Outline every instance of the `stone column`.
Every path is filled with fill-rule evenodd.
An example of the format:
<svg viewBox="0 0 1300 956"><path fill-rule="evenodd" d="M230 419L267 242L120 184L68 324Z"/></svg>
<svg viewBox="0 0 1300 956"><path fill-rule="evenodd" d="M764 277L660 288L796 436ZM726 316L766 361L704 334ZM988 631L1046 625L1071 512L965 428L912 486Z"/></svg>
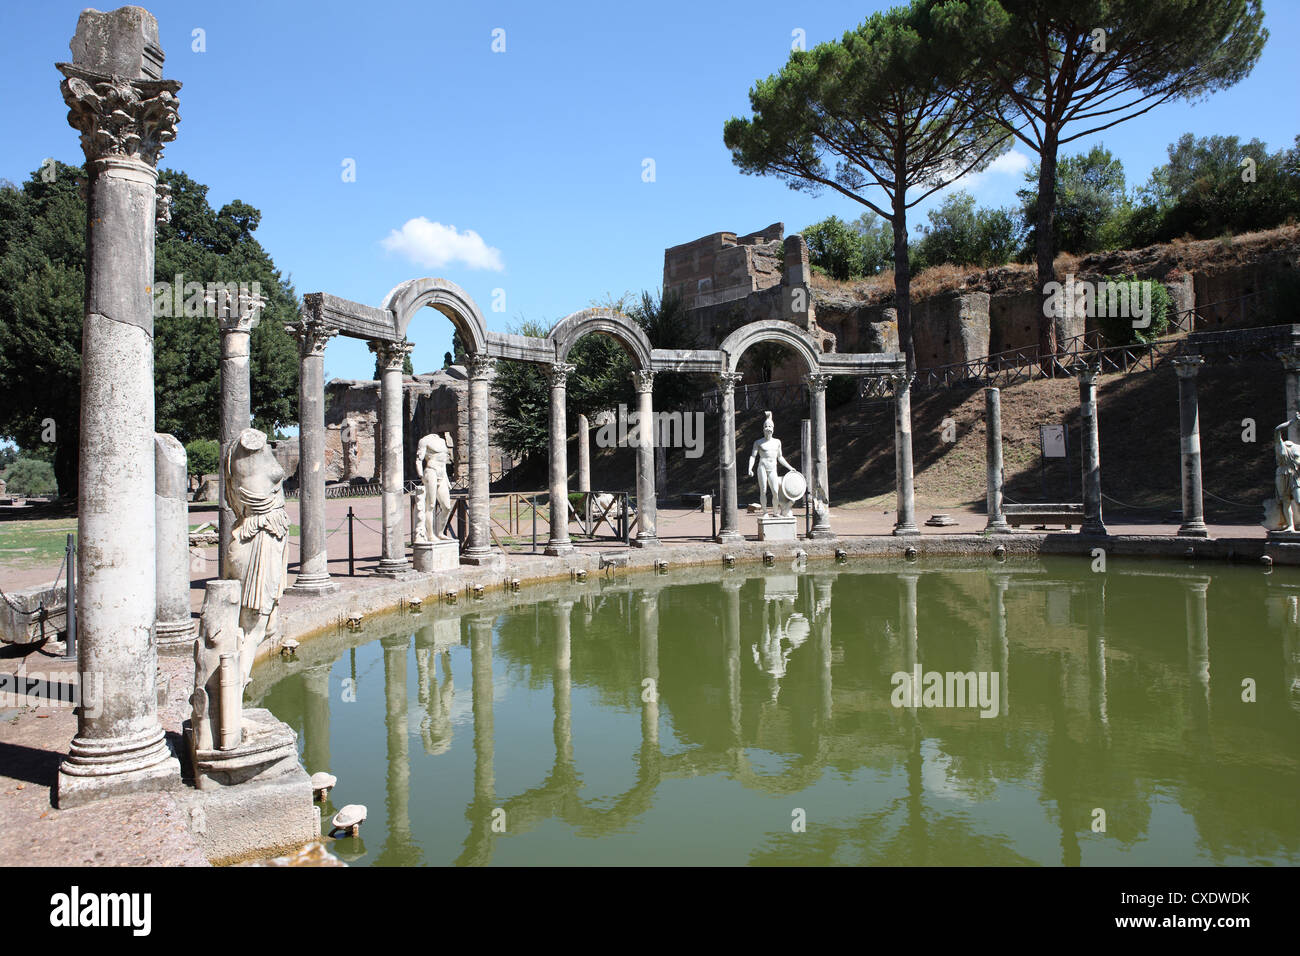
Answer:
<svg viewBox="0 0 1300 956"><path fill-rule="evenodd" d="M300 558L298 574L290 592L302 594L320 594L338 590L338 585L330 580L325 525L325 440L323 355L328 341L338 330L319 321L310 321L304 318L299 324L286 326L286 330L298 338L300 355L299 408L299 459L298 470L299 492Z"/></svg>
<svg viewBox="0 0 1300 956"><path fill-rule="evenodd" d="M1096 378L1099 370L1095 367L1082 366L1078 368L1080 400L1083 506L1084 514L1080 534L1103 535L1108 534L1102 519L1102 499L1100 473L1100 460Z"/></svg>
<svg viewBox="0 0 1300 956"><path fill-rule="evenodd" d="M1283 365L1285 377L1286 420L1288 424L1288 441L1300 442L1300 423L1296 422L1295 413L1300 410L1300 349L1286 349L1277 353Z"/></svg>
<svg viewBox="0 0 1300 956"><path fill-rule="evenodd" d="M186 451L174 436L155 433L156 584L157 588L155 633L159 647L190 644L195 636L195 626L191 615Z"/></svg>
<svg viewBox="0 0 1300 956"><path fill-rule="evenodd" d="M1204 360L1200 355L1180 356L1172 360L1178 378L1179 396L1182 491L1182 523L1177 533L1184 536L1209 537L1209 532L1204 520L1198 402L1196 376Z"/></svg>
<svg viewBox="0 0 1300 956"><path fill-rule="evenodd" d="M1003 514L1003 477L1004 473L999 389L991 387L984 390L986 402L986 472L987 485L986 506L987 516L986 531L999 532L1009 532L1011 529Z"/></svg>
<svg viewBox="0 0 1300 956"><path fill-rule="evenodd" d="M568 482L566 392L567 376L576 367L570 364L558 362L545 367L551 387L549 430L550 445L549 468L550 526L549 540L543 552L548 555L561 555L574 550L568 531Z"/></svg>
<svg viewBox="0 0 1300 956"><path fill-rule="evenodd" d="M180 786L179 764L167 744L157 712L155 481L152 281L154 276L157 163L165 143L175 138L179 82L160 79L163 58L155 18L139 7L124 7L111 12L82 11L72 45L74 63L59 64L69 123L80 132L88 179L84 314L81 363L81 404L78 509L78 670L100 699L86 701L77 711L77 731L59 771L55 798L60 809L118 794Z"/></svg>
<svg viewBox="0 0 1300 956"><path fill-rule="evenodd" d="M469 441L468 508L469 514L467 540L461 560L464 564L481 566L500 564L503 558L492 551L490 525L490 493L489 390L496 360L480 355L474 355L469 358Z"/></svg>
<svg viewBox="0 0 1300 956"><path fill-rule="evenodd" d="M591 493L590 467L589 423L587 416L580 413L577 417L578 427L578 460L577 491L584 493Z"/></svg>
<svg viewBox="0 0 1300 956"><path fill-rule="evenodd" d="M224 465L229 447L251 423L250 347L252 330L258 323L261 314L244 303L233 303L224 296L217 300L207 300L217 309L221 349L219 372L219 429L220 459L218 467L219 507L218 565L224 577L231 577L225 572L234 517L226 499Z"/></svg>
<svg viewBox="0 0 1300 956"><path fill-rule="evenodd" d="M655 479L655 449L656 433L652 391L655 372L651 370L639 370L631 373L639 404L638 414L636 484L638 511L638 529L633 544L639 547L657 546L660 542L656 534L657 509Z"/></svg>
<svg viewBox="0 0 1300 956"><path fill-rule="evenodd" d="M827 374L814 373L805 376L805 383L809 389L812 448L812 483L809 490L813 498L814 522L810 537L816 539L827 539L835 537L829 523L829 491L825 393L831 377Z"/></svg>
<svg viewBox="0 0 1300 956"><path fill-rule="evenodd" d="M382 537L381 558L377 573L383 576L397 577L412 570L407 559L402 527L404 510L403 370L404 360L414 347L405 340L394 342L371 340L368 347L377 355L381 371L381 427L383 432L381 480L382 506Z"/></svg>
<svg viewBox="0 0 1300 956"><path fill-rule="evenodd" d="M743 377L738 373L726 371L716 376L720 397L719 449L720 457L720 526L717 541L724 543L743 541L744 537L739 530L735 417L735 387Z"/></svg>
<svg viewBox="0 0 1300 956"><path fill-rule="evenodd" d="M919 534L915 519L915 509L910 400L911 375L895 374L890 376L894 384L895 404L896 484L897 496L897 519L893 535Z"/></svg>

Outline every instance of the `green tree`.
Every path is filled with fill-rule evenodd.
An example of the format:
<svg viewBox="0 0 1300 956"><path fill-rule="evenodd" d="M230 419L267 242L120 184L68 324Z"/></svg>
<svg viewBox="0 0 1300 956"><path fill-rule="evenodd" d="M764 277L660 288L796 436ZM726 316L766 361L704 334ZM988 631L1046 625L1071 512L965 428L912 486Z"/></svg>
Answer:
<svg viewBox="0 0 1300 956"><path fill-rule="evenodd" d="M724 126L724 140L737 166L746 173L778 176L794 189L814 191L830 188L869 208L893 227L895 296L900 339L910 371L916 368L911 324L907 210L966 173L983 167L1007 145L1008 137L978 109L991 91L968 67L961 13L938 7L932 20L930 3L914 0L913 4L873 15L837 42L824 43L809 51L795 51L781 72L757 83L750 91L751 118L732 118ZM868 195L876 188L884 194L879 203Z"/></svg>
<svg viewBox="0 0 1300 956"><path fill-rule="evenodd" d="M1300 136L1292 149L1270 152L1266 144L1256 138L1244 143L1235 136L1196 137L1188 132L1168 148L1169 162L1154 169L1149 181L1139 192L1138 225L1133 238L1147 242L1165 241L1183 236L1211 238L1227 233L1238 233L1274 227L1300 215Z"/></svg>
<svg viewBox="0 0 1300 956"><path fill-rule="evenodd" d="M52 180L35 173L22 187L0 186L0 435L26 448L39 447L52 419L55 431L53 466L62 495L76 493L80 403L80 352L84 295L85 203L77 190L82 168L56 162ZM296 419L297 348L281 327L297 315L296 296L252 235L259 218L257 210L237 200L214 212L206 202L206 188L180 172L163 170L159 178L172 187L172 220L158 226L155 282L158 290L182 273L185 282L258 282L268 301L252 338L250 375L254 421L267 432ZM155 427L184 441L218 432L219 384L219 335L215 318L155 316Z"/></svg>
<svg viewBox="0 0 1300 956"><path fill-rule="evenodd" d="M1129 207L1124 170L1121 161L1102 145L1096 145L1086 153L1064 157L1058 164L1052 247L1054 257L1061 252L1080 254L1121 247L1125 244ZM1039 169L1035 166L1025 173L1028 187L1017 192L1022 202L1021 214L1027 230L1027 242L1036 249Z"/></svg>
<svg viewBox="0 0 1300 956"><path fill-rule="evenodd" d="M930 0L946 29L968 41L975 68L990 79L1004 96L997 99L969 96L969 104L994 119L1039 156L1038 206L1032 223L1039 290L1055 280L1053 248L1058 150L1066 144L1141 115L1171 99L1195 99L1235 84L1252 70L1267 39L1260 0ZM1042 355L1057 354L1055 324L1049 316L1039 316L1039 344Z"/></svg>
<svg viewBox="0 0 1300 956"><path fill-rule="evenodd" d="M0 476L5 482L7 494L27 496L41 496L54 494L58 489L53 468L48 462L27 458L19 458L5 468Z"/></svg>
<svg viewBox="0 0 1300 956"><path fill-rule="evenodd" d="M949 262L955 265L990 267L1007 263L1016 251L1018 236L1017 224L1008 210L976 208L974 196L960 190L947 197L941 205L927 213L929 225L924 227L922 240L917 244L917 262L922 268Z"/></svg>
<svg viewBox="0 0 1300 956"><path fill-rule="evenodd" d="M185 445L187 457L187 474L200 476L217 473L219 465L220 445L216 440L204 439L194 439Z"/></svg>
<svg viewBox="0 0 1300 956"><path fill-rule="evenodd" d="M492 418L493 442L503 448L516 458L530 459L534 456L547 454L549 446L549 383L541 365L520 361L501 361L496 364L496 370L492 385L494 412ZM536 321L525 321L509 329L511 333L534 337L545 337L549 330Z"/></svg>
<svg viewBox="0 0 1300 956"><path fill-rule="evenodd" d="M672 293L654 295L643 291L639 302L628 309L626 314L640 325L653 348L676 350L691 350L700 348L702 343L697 327L690 322L679 296ZM671 411L680 409L709 386L706 376L674 372L657 375L654 384L654 406L657 411Z"/></svg>
<svg viewBox="0 0 1300 956"><path fill-rule="evenodd" d="M847 280L865 275L863 234L833 215L805 228L801 233L809 246L810 262L837 280Z"/></svg>

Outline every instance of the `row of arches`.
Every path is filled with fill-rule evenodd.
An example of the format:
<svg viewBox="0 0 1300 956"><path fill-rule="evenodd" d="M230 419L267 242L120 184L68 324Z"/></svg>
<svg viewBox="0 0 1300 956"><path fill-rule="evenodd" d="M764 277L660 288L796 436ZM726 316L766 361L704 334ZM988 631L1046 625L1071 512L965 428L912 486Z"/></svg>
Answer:
<svg viewBox="0 0 1300 956"><path fill-rule="evenodd" d="M469 392L469 514L467 539L462 548L461 563L484 565L502 560L491 546L488 452L489 385L496 360L524 361L542 365L550 384L550 535L545 552L558 556L574 550L569 531L566 392L570 352L588 333L611 336L631 359L640 421L654 421L653 384L657 374L704 373L715 376L722 396L719 460L720 542L740 541L736 467L734 386L740 381L739 363L746 350L760 342L778 342L797 354L806 371L813 435L811 486L817 519L812 536L830 538L825 393L831 375L882 376L893 379L897 409L895 438L898 461L899 533L916 533L912 490L909 385L902 353L837 353L824 351L814 337L792 322L778 319L758 320L733 331L716 349L680 350L655 348L637 321L617 310L591 307L558 320L544 338L491 331L475 301L453 281L426 276L398 284L377 309L319 293L305 295L302 321L292 328L302 342L300 388L302 562L295 588L301 591L330 590L324 534L323 354L328 339L337 334L368 340L381 368L383 543L378 573L396 577L410 572L402 530L403 461L402 366L412 347L407 337L411 322L426 306L443 314L458 332L468 354ZM641 547L657 546L653 443L637 442L637 535L634 543Z"/></svg>

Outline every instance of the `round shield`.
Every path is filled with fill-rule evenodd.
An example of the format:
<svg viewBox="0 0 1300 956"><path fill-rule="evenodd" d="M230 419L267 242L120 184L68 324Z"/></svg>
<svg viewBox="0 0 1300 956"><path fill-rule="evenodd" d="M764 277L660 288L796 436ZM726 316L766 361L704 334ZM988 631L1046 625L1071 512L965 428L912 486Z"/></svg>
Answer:
<svg viewBox="0 0 1300 956"><path fill-rule="evenodd" d="M781 478L781 490L784 497L790 501L798 501L803 497L807 489L807 485L803 475L796 471L789 471Z"/></svg>

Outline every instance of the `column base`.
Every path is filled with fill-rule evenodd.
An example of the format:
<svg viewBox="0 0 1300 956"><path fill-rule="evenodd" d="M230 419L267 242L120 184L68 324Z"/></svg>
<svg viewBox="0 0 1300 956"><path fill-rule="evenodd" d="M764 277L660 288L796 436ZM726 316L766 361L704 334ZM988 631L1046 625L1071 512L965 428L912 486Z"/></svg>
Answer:
<svg viewBox="0 0 1300 956"><path fill-rule="evenodd" d="M913 535L919 535L921 530L913 523L912 525L896 525L891 533L896 536Z"/></svg>
<svg viewBox="0 0 1300 956"><path fill-rule="evenodd" d="M662 542L655 536L647 536L643 537L638 535L630 541L630 546L641 548L652 548L661 546Z"/></svg>
<svg viewBox="0 0 1300 956"><path fill-rule="evenodd" d="M1005 520L999 520L995 521L989 521L986 526L985 532L1000 533L1011 533L1013 529Z"/></svg>
<svg viewBox="0 0 1300 956"><path fill-rule="evenodd" d="M1100 522L1090 523L1085 522L1080 528L1079 534L1087 536L1108 536L1108 532L1104 524Z"/></svg>
<svg viewBox="0 0 1300 956"><path fill-rule="evenodd" d="M1178 531L1178 535L1183 536L1205 538L1209 538L1209 528L1202 522L1182 524Z"/></svg>
<svg viewBox="0 0 1300 956"><path fill-rule="evenodd" d="M314 572L310 573L299 573L291 587L286 588L286 594L317 595L336 592L340 589L339 585L332 581L331 575L327 572Z"/></svg>
<svg viewBox="0 0 1300 956"><path fill-rule="evenodd" d="M543 553L549 556L559 556L573 553L576 549L570 540L556 541L552 540L546 544Z"/></svg>
<svg viewBox="0 0 1300 956"><path fill-rule="evenodd" d="M155 637L157 645L160 649L168 647L191 645L196 637L197 632L195 619L188 618L171 621L155 621Z"/></svg>
<svg viewBox="0 0 1300 956"><path fill-rule="evenodd" d="M480 552L468 551L460 556L460 564L469 566L484 567L499 567L505 565L505 558L502 554L488 550Z"/></svg>
<svg viewBox="0 0 1300 956"><path fill-rule="evenodd" d="M837 537L836 533L829 527L820 527L814 526L807 536L811 540L832 540Z"/></svg>
<svg viewBox="0 0 1300 956"><path fill-rule="evenodd" d="M723 544L742 543L746 540L745 536L738 531L723 531L713 538L715 542Z"/></svg>
<svg viewBox="0 0 1300 956"><path fill-rule="evenodd" d="M181 785L180 763L167 744L160 725L155 733L141 738L94 740L73 739L69 755L60 765L55 791L55 803L61 809L80 806L105 798L139 792L154 792L179 789Z"/></svg>
<svg viewBox="0 0 1300 956"><path fill-rule="evenodd" d="M381 561L377 569L374 573L377 576L398 579L404 579L414 576L415 572L409 562L405 560L396 561L386 559Z"/></svg>

